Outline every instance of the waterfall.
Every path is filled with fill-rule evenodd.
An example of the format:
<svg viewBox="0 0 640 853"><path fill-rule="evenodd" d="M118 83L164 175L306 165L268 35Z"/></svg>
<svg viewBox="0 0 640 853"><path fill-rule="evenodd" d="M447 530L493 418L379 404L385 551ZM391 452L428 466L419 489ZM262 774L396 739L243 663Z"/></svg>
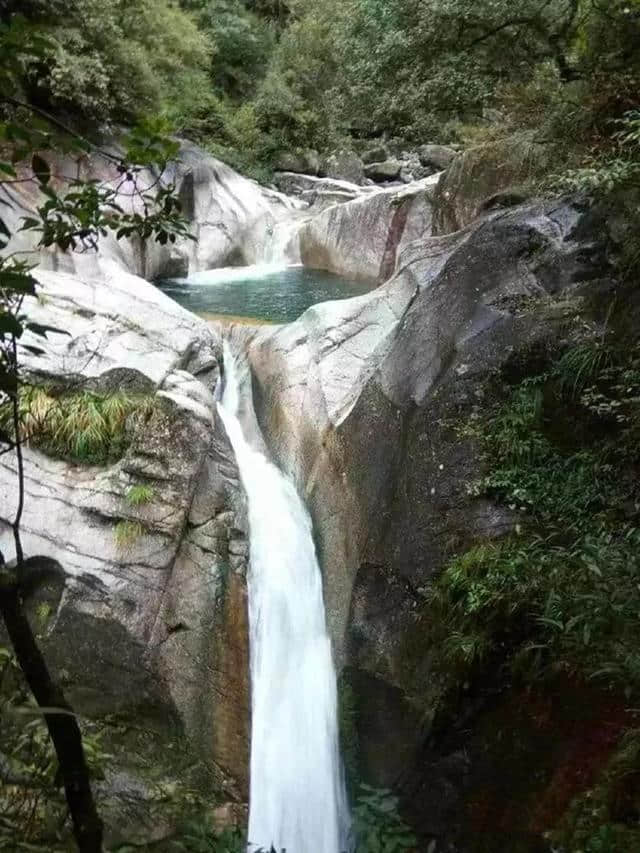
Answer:
<svg viewBox="0 0 640 853"><path fill-rule="evenodd" d="M264 262L272 264L296 265L301 263L300 249L298 232L301 225L301 219L294 214L289 218L275 222L267 233L268 238L264 247Z"/></svg>
<svg viewBox="0 0 640 853"><path fill-rule="evenodd" d="M252 722L248 843L251 849L286 849L287 853L338 853L346 849L349 821L338 742L336 677L325 619L321 575L314 545L310 517L292 482L260 451L249 444L239 420L239 409L249 406L244 396L249 367L225 345L225 387L218 408L235 453L248 504L250 536L250 564L248 580Z"/></svg>

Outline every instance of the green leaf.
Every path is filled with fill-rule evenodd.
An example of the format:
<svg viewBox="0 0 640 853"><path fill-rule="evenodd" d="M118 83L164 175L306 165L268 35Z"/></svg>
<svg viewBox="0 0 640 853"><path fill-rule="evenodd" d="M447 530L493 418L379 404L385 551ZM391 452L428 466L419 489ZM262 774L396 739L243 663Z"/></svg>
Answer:
<svg viewBox="0 0 640 853"><path fill-rule="evenodd" d="M21 231L28 230L39 227L42 225L41 221L31 217L24 217L22 220L22 225L20 229Z"/></svg>
<svg viewBox="0 0 640 853"><path fill-rule="evenodd" d="M6 162L0 162L0 172L10 176L12 178L16 178L17 174L15 170L11 164Z"/></svg>
<svg viewBox="0 0 640 853"><path fill-rule="evenodd" d="M47 337L47 333L50 332L58 334L62 334L70 336L69 332L59 328L30 321L26 323L26 329L41 337Z"/></svg>
<svg viewBox="0 0 640 853"><path fill-rule="evenodd" d="M29 274L7 270L7 271L0 269L0 290L15 292L24 294L35 295L35 290L37 283L36 279Z"/></svg>
<svg viewBox="0 0 640 853"><path fill-rule="evenodd" d="M6 312L4 313L0 313L0 335L7 334L17 337L21 336L23 331L23 327L19 320L11 313Z"/></svg>

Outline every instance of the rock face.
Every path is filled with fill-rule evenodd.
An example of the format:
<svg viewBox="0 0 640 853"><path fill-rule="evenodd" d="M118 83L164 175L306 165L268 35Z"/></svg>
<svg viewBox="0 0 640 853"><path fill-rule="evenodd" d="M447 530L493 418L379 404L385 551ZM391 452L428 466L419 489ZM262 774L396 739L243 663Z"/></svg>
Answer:
<svg viewBox="0 0 640 853"><path fill-rule="evenodd" d="M451 161L443 175L436 192L437 214L434 221L434 233L444 234L463 228L483 212L495 207L508 206L524 202L532 193L529 182L545 174L550 168L550 153L545 146L535 141L535 134L526 133L469 149Z"/></svg>
<svg viewBox="0 0 640 853"><path fill-rule="evenodd" d="M262 232L290 213L290 203L287 198L239 175L229 167L190 143L181 144L178 163L170 166L164 178L176 186L195 241L180 241L170 248L151 242L143 248L137 240L117 240L110 236L103 238L100 245L100 258L112 260L125 270L148 279L164 277L228 265L233 257L243 253L244 244L255 242L255 231ZM7 250L35 252L33 232L18 232L21 217L30 216L43 199L33 183L13 184L0 187L0 199L9 204L3 211L9 230L17 232ZM121 179L112 164L99 155L84 156L76 160L47 155L54 175L74 174L115 184ZM62 254L56 251L44 250L34 254L34 261L49 269L76 272L83 277L95 275L95 255ZM131 188L124 185L119 201L123 207L136 207L130 197ZM155 177L143 171L139 177L142 188L155 184Z"/></svg>
<svg viewBox="0 0 640 853"><path fill-rule="evenodd" d="M248 763L248 645L245 602L246 532L244 505L231 448L216 412L212 393L219 371L221 344L217 333L147 282L125 272L111 259L98 257L91 279L39 269L40 295L29 307L33 319L64 330L67 334L50 333L40 357L23 351L23 362L32 382L52 382L56 387L102 391L124 390L151 395L149 413L136 427L129 449L120 461L107 467L83 466L47 457L35 448L25 447L25 503L22 531L25 554L53 557L64 570L64 583L51 598L52 616L42 641L46 656L77 712L102 722L105 742L116 759L99 791L111 843L152 838L171 832L171 815L180 812L179 800L190 788L202 790L212 801L246 800ZM10 558L13 546L9 525L16 510L17 480L13 453L0 456L0 549ZM150 497L139 505L129 499L131 488L144 486ZM173 799L157 796L158 787L173 790Z"/></svg>
<svg viewBox="0 0 640 853"><path fill-rule="evenodd" d="M392 279L369 294L348 301L315 306L289 327L262 331L250 347L259 420L278 461L296 480L312 512L325 580L325 598L337 657L355 693L363 770L373 784L397 786L406 796L405 805L428 844L435 840L438 850L465 849L464 787L485 758L481 751L467 753L462 735L450 745L435 741L429 725L430 654L408 661L407 644L416 631L416 613L426 581L438 574L451 551L514 529L511 513L469 494L466 485L482 474L474 442L457 434L455 425L484 405L497 372L524 354L550 348L575 315L575 302L605 268L598 232L583 211L571 205L533 204L491 214L453 235L417 238L400 252ZM336 209L342 216L358 201Z"/></svg>
<svg viewBox="0 0 640 853"><path fill-rule="evenodd" d="M421 235L431 233L431 198L434 180L427 179L404 188L370 192L353 201L333 206L311 219L301 227L299 234L301 258L305 265L347 276L375 282L385 281L394 270L397 256L404 246Z"/></svg>
<svg viewBox="0 0 640 853"><path fill-rule="evenodd" d="M35 274L40 284L39 298L29 302L30 316L34 321L60 329L64 334L50 333L45 356L35 356L26 350L22 351L22 363L37 377L71 383L75 377L104 384L110 373L125 370L156 386L174 369L184 369L208 382L215 381L220 355L220 342L207 326L147 282L125 272L112 261L95 258L95 264L100 276L81 278L69 274L38 269ZM36 345L36 338L25 334L24 343Z"/></svg>

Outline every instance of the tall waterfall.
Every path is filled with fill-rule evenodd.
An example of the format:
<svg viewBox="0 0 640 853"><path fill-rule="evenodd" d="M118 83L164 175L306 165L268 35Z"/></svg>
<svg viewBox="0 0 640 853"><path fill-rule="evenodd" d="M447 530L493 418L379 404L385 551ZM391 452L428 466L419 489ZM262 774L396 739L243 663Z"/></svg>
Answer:
<svg viewBox="0 0 640 853"><path fill-rule="evenodd" d="M238 417L249 367L225 345L225 386L219 410L235 452L242 482L248 498L250 537L250 566L248 579L252 708L250 783L250 808L248 838L250 849L286 849L288 853L338 853L346 849L349 821L338 742L336 677L325 619L321 575L314 546L311 519L292 482L259 450L253 448L246 439Z"/></svg>

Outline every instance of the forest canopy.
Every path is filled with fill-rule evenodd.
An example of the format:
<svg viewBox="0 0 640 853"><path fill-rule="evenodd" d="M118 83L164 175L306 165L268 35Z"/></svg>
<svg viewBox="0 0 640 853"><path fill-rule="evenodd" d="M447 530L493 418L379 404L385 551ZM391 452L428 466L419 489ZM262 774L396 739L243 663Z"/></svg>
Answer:
<svg viewBox="0 0 640 853"><path fill-rule="evenodd" d="M150 114L166 116L176 132L189 135L235 165L247 169L270 165L282 150L356 148L377 137L406 144L441 141L467 143L522 129L536 128L547 141L570 142L577 161L609 143L615 131L615 121L638 106L640 75L640 0L522 0L518 5L506 0L311 0L70 0L2 0L0 14L4 27L22 18L24 27L49 39L47 57L23 55L22 96L41 107L95 126L127 123Z"/></svg>

